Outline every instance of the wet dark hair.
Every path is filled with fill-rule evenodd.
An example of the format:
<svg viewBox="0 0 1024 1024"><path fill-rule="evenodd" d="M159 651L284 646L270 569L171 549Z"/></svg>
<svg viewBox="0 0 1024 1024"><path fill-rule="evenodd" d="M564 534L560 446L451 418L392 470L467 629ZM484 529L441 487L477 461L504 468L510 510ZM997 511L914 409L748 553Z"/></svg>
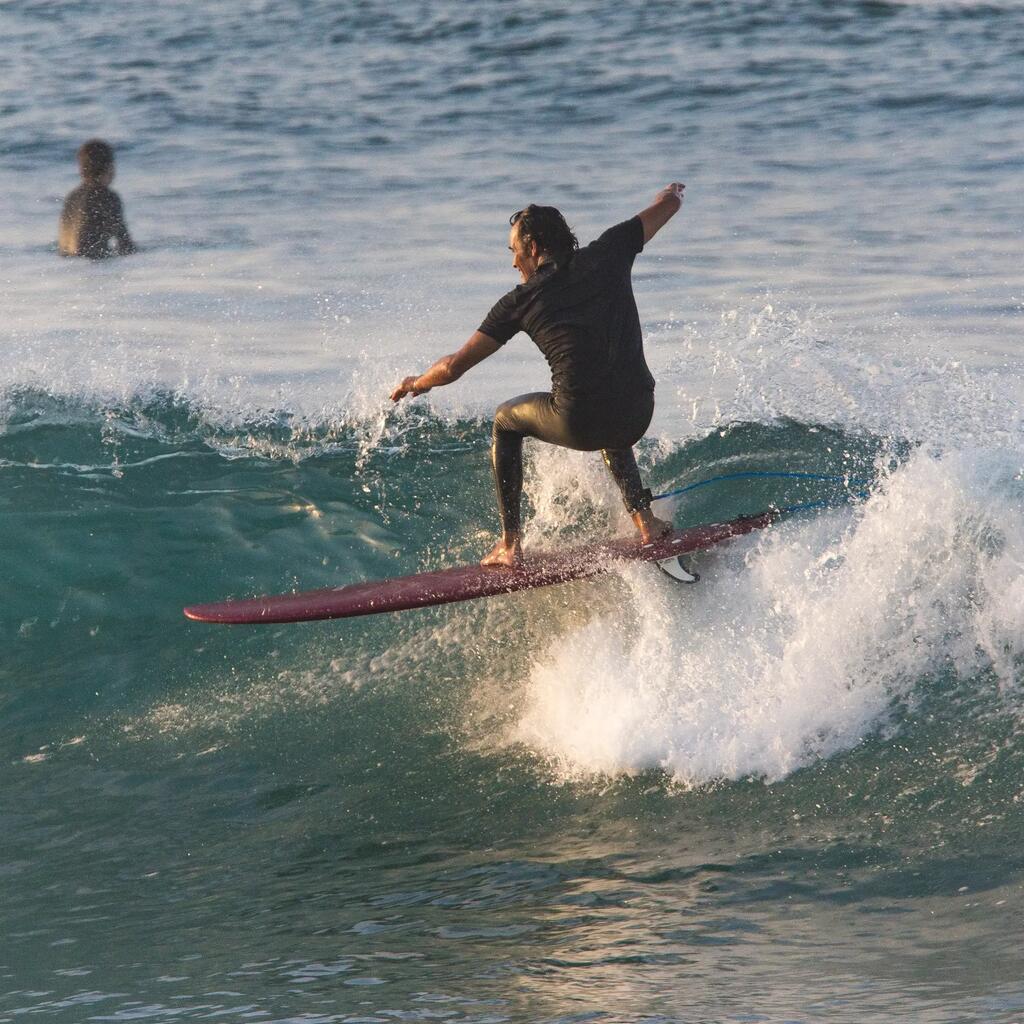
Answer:
<svg viewBox="0 0 1024 1024"><path fill-rule="evenodd" d="M510 225L519 225L519 239L524 242L534 241L542 253L560 256L567 255L579 248L578 240L559 210L553 207L532 204L510 216Z"/></svg>
<svg viewBox="0 0 1024 1024"><path fill-rule="evenodd" d="M79 149L77 155L80 172L83 178L92 179L98 178L114 167L114 153L112 147L104 141L99 139L92 139L85 142Z"/></svg>

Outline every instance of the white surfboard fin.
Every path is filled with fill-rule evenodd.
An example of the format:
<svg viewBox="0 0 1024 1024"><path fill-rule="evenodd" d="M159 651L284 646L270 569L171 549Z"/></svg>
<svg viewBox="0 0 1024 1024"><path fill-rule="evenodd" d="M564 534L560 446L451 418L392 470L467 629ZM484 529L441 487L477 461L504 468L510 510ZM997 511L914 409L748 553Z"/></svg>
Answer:
<svg viewBox="0 0 1024 1024"><path fill-rule="evenodd" d="M681 556L673 556L673 557L657 561L656 563L661 570L676 581L690 584L698 582L700 578L699 575L689 570L681 561Z"/></svg>

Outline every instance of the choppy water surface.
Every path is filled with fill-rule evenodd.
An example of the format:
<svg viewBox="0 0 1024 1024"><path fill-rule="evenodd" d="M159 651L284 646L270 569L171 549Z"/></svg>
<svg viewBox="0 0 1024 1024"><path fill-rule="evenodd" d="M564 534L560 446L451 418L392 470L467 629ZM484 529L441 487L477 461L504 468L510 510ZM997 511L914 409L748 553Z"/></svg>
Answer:
<svg viewBox="0 0 1024 1024"><path fill-rule="evenodd" d="M1020 261L1024 12L1016 3L538 5L243 3L102 7L18 1L0 6L3 364L0 368L0 628L0 1018L75 1021L1015 1021L1024 1018L1020 959L1024 526ZM656 491L745 471L814 473L839 480L745 477L692 491L673 507L679 524L722 519L768 506L853 497L696 557L701 585L684 589L638 565L567 587L384 618L243 630L187 623L184 603L384 576L478 558L495 526L486 454L493 402L545 382L543 362L523 337L447 392L392 410L388 386L460 343L513 278L504 244L507 213L534 199L561 205L584 239L633 212L671 178L688 182L685 209L637 262L636 284L659 407L640 461ZM597 457L532 448L527 465L528 543L553 546L629 528ZM59 201L74 183L73 150L90 134L111 139L138 257L94 266L55 257Z"/></svg>

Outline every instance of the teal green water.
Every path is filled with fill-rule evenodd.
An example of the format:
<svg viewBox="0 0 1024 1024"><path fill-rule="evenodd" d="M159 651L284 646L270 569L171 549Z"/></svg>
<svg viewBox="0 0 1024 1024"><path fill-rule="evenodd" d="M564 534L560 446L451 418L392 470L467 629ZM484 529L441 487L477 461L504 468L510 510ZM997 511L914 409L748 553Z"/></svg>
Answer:
<svg viewBox="0 0 1024 1024"><path fill-rule="evenodd" d="M491 524L486 424L416 415L378 427L292 428L283 420L228 428L165 396L105 409L21 393L0 444L7 585L2 723L5 1020L40 1014L59 1019L531 1019L860 1020L913 1010L918 1020L993 1019L1021 1003L1014 925L1021 873L1018 817L1023 750L1012 687L1020 682L1020 648L1009 631L998 650L1000 559L1020 551L970 494L971 470L916 451L801 423L741 424L673 450L648 446L643 459L655 488L675 488L716 473L780 469L870 477L868 502L805 517L699 557L700 587L680 588L643 566L597 581L404 615L287 627L221 628L186 622L179 609L189 601L321 585L458 562L478 554ZM840 493L841 484L761 478L703 488L675 512L680 524ZM571 478L548 507L531 506L530 531L538 542L623 529L623 516L601 485L580 501ZM906 521L904 501L958 508L957 549ZM888 538L893 567L856 565L874 532ZM875 603L920 613L896 624L866 617L863 585ZM1020 501L1004 480L987 499ZM742 580L749 602L729 597Z"/></svg>
<svg viewBox="0 0 1024 1024"><path fill-rule="evenodd" d="M1020 183L1024 160L1024 9L1012 0L794 0L632 4L282 0L106 5L10 0L0 5L0 293L3 309L0 381L0 1020L360 1024L403 1021L677 1024L1022 1024L1022 685L1024 678L1024 464ZM793 471L869 480L868 499L802 515L694 558L701 584L685 589L640 565L569 586L397 616L246 630L188 623L185 603L347 582L472 561L489 548L495 524L485 449L495 404L548 383L542 359L524 336L458 382L395 411L386 398L396 382L459 345L516 279L506 251L508 215L530 202L558 205L583 241L636 212L672 180L687 182L685 206L636 261L634 283L658 405L641 464L656 491L741 471ZM597 457L532 447L527 462L528 544L553 547L631 528ZM74 152L92 134L110 141L137 256L97 265L56 258L59 203L77 181ZM691 492L672 511L681 525L848 494L842 484L749 476Z"/></svg>

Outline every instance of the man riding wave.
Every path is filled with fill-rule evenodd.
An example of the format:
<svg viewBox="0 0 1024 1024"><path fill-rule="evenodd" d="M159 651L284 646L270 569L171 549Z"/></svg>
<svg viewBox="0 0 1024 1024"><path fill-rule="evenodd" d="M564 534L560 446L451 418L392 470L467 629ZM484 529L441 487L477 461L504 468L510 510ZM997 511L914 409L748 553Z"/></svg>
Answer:
<svg viewBox="0 0 1024 1024"><path fill-rule="evenodd" d="M671 529L671 524L652 515L650 490L643 486L632 448L646 432L654 411L654 382L644 358L641 327L632 289L631 272L635 257L682 205L684 184L673 182L657 194L653 202L636 216L612 227L582 250L560 211L552 207L531 205L510 217L509 247L523 282L500 299L461 349L442 358L421 375L406 377L390 396L394 402L451 383L499 349L520 330L527 333L545 356L552 373L551 391L521 395L502 404L495 413L492 456L502 535L481 565L511 567L521 560L522 443L525 436L585 452L600 450L645 545Z"/></svg>

